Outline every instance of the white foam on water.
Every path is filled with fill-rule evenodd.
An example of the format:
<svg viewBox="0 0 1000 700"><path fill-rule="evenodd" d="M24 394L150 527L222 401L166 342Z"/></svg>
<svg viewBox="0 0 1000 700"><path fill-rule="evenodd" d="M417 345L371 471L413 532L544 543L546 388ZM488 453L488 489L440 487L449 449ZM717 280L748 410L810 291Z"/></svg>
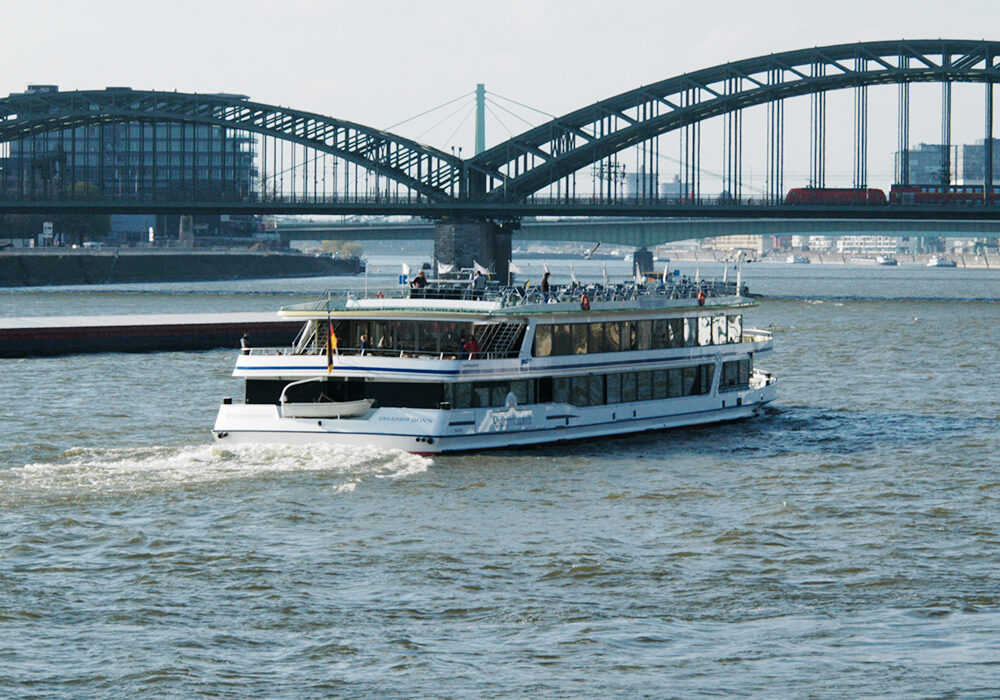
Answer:
<svg viewBox="0 0 1000 700"><path fill-rule="evenodd" d="M75 448L65 451L57 461L27 464L9 471L10 481L19 481L20 487L35 490L77 492L82 491L140 491L173 486L263 477L288 472L328 472L331 476L347 478L333 489L336 493L350 493L367 478L401 479L425 472L433 462L429 459L397 450L337 445L281 445L249 444L224 447L211 444L172 447L158 446L127 448Z"/></svg>

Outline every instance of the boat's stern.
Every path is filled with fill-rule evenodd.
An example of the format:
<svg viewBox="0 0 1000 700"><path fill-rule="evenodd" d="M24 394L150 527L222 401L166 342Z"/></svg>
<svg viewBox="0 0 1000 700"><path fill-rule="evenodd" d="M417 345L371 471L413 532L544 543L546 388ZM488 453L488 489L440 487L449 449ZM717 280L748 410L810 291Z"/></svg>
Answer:
<svg viewBox="0 0 1000 700"><path fill-rule="evenodd" d="M423 410L384 408L373 408L360 415L348 417L321 417L283 416L280 406L273 404L255 404L235 403L226 398L220 406L212 431L216 441L222 444L255 443L305 444L319 441L350 445L397 449L419 454L434 454L441 451L439 436L444 433L446 417L442 411L430 409Z"/></svg>

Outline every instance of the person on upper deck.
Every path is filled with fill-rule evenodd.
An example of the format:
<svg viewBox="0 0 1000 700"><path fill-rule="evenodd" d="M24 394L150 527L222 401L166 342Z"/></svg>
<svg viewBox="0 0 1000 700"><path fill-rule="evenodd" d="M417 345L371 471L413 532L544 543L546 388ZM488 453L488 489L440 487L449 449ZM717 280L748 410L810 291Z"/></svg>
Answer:
<svg viewBox="0 0 1000 700"><path fill-rule="evenodd" d="M359 341L359 347L361 354L365 354L365 353L369 348L369 343L367 334L361 334Z"/></svg>
<svg viewBox="0 0 1000 700"><path fill-rule="evenodd" d="M427 282L424 270L420 270L415 278L411 282L411 288L416 289L422 289L426 287Z"/></svg>
<svg viewBox="0 0 1000 700"><path fill-rule="evenodd" d="M486 286L487 278L481 271L477 270L473 279L472 285L473 297L475 299L481 299L484 294Z"/></svg>
<svg viewBox="0 0 1000 700"><path fill-rule="evenodd" d="M464 333L460 336L461 348L468 353L468 360L477 359L481 353L480 345L474 336L469 336L467 339Z"/></svg>
<svg viewBox="0 0 1000 700"><path fill-rule="evenodd" d="M549 280L550 276L550 272L546 271L544 274L540 284L540 288L543 296L543 301L546 302L548 301L550 286Z"/></svg>

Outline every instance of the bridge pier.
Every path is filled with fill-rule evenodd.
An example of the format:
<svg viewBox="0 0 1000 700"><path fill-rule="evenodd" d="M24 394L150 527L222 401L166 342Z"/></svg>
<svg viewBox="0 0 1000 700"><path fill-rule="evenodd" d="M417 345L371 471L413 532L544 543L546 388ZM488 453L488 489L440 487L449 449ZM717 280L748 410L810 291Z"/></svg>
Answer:
<svg viewBox="0 0 1000 700"><path fill-rule="evenodd" d="M454 265L456 269L471 268L475 262L491 271L502 284L507 284L510 260L512 255L512 233L520 224L507 222L502 224L493 221L448 219L436 222L434 254L436 271L438 263Z"/></svg>

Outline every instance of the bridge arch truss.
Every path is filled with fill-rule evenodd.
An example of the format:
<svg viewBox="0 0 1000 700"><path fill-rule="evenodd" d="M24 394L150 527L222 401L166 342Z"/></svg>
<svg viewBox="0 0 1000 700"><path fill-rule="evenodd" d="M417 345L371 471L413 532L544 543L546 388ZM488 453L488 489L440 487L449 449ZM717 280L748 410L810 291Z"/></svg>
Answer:
<svg viewBox="0 0 1000 700"><path fill-rule="evenodd" d="M463 169L460 158L400 136L356 123L307 112L254 102L242 96L223 94L201 94L109 88L105 90L79 91L37 90L0 99L0 144L27 144L40 135L58 133L57 146L50 158L68 149L74 133L80 127L115 124L138 125L178 124L223 129L235 134L252 134L264 139L262 149L267 150L266 139L310 149L313 153L333 156L403 186L414 199L425 201L448 201L459 194ZM5 200L13 195L30 196L23 182L29 176L21 176L16 192L10 192L10 182L0 181ZM157 153L154 135L153 155ZM200 165L192 161L192 170ZM193 150L187 156L197 157Z"/></svg>
<svg viewBox="0 0 1000 700"><path fill-rule="evenodd" d="M992 121L992 86L999 78L1000 41L904 40L835 45L780 53L733 62L681 75L617 95L557 118L514 137L468 160L470 191L492 201L520 201L556 184L588 166L605 163L616 154L670 132L682 130L682 171L687 187L697 180L698 125L714 117L725 116L725 137L738 145L727 157L724 181L738 178L741 110L767 104L769 180L780 183L783 99L806 95L814 96L810 183L822 185L823 154L820 147L823 131L824 97L829 91L856 88L855 117L866 121L865 88L873 85L900 84L902 97L911 83L939 82L947 86L954 82L987 83L988 122ZM855 180L863 182L866 144L864 132L855 134ZM908 129L908 115L900 114L900 130Z"/></svg>

